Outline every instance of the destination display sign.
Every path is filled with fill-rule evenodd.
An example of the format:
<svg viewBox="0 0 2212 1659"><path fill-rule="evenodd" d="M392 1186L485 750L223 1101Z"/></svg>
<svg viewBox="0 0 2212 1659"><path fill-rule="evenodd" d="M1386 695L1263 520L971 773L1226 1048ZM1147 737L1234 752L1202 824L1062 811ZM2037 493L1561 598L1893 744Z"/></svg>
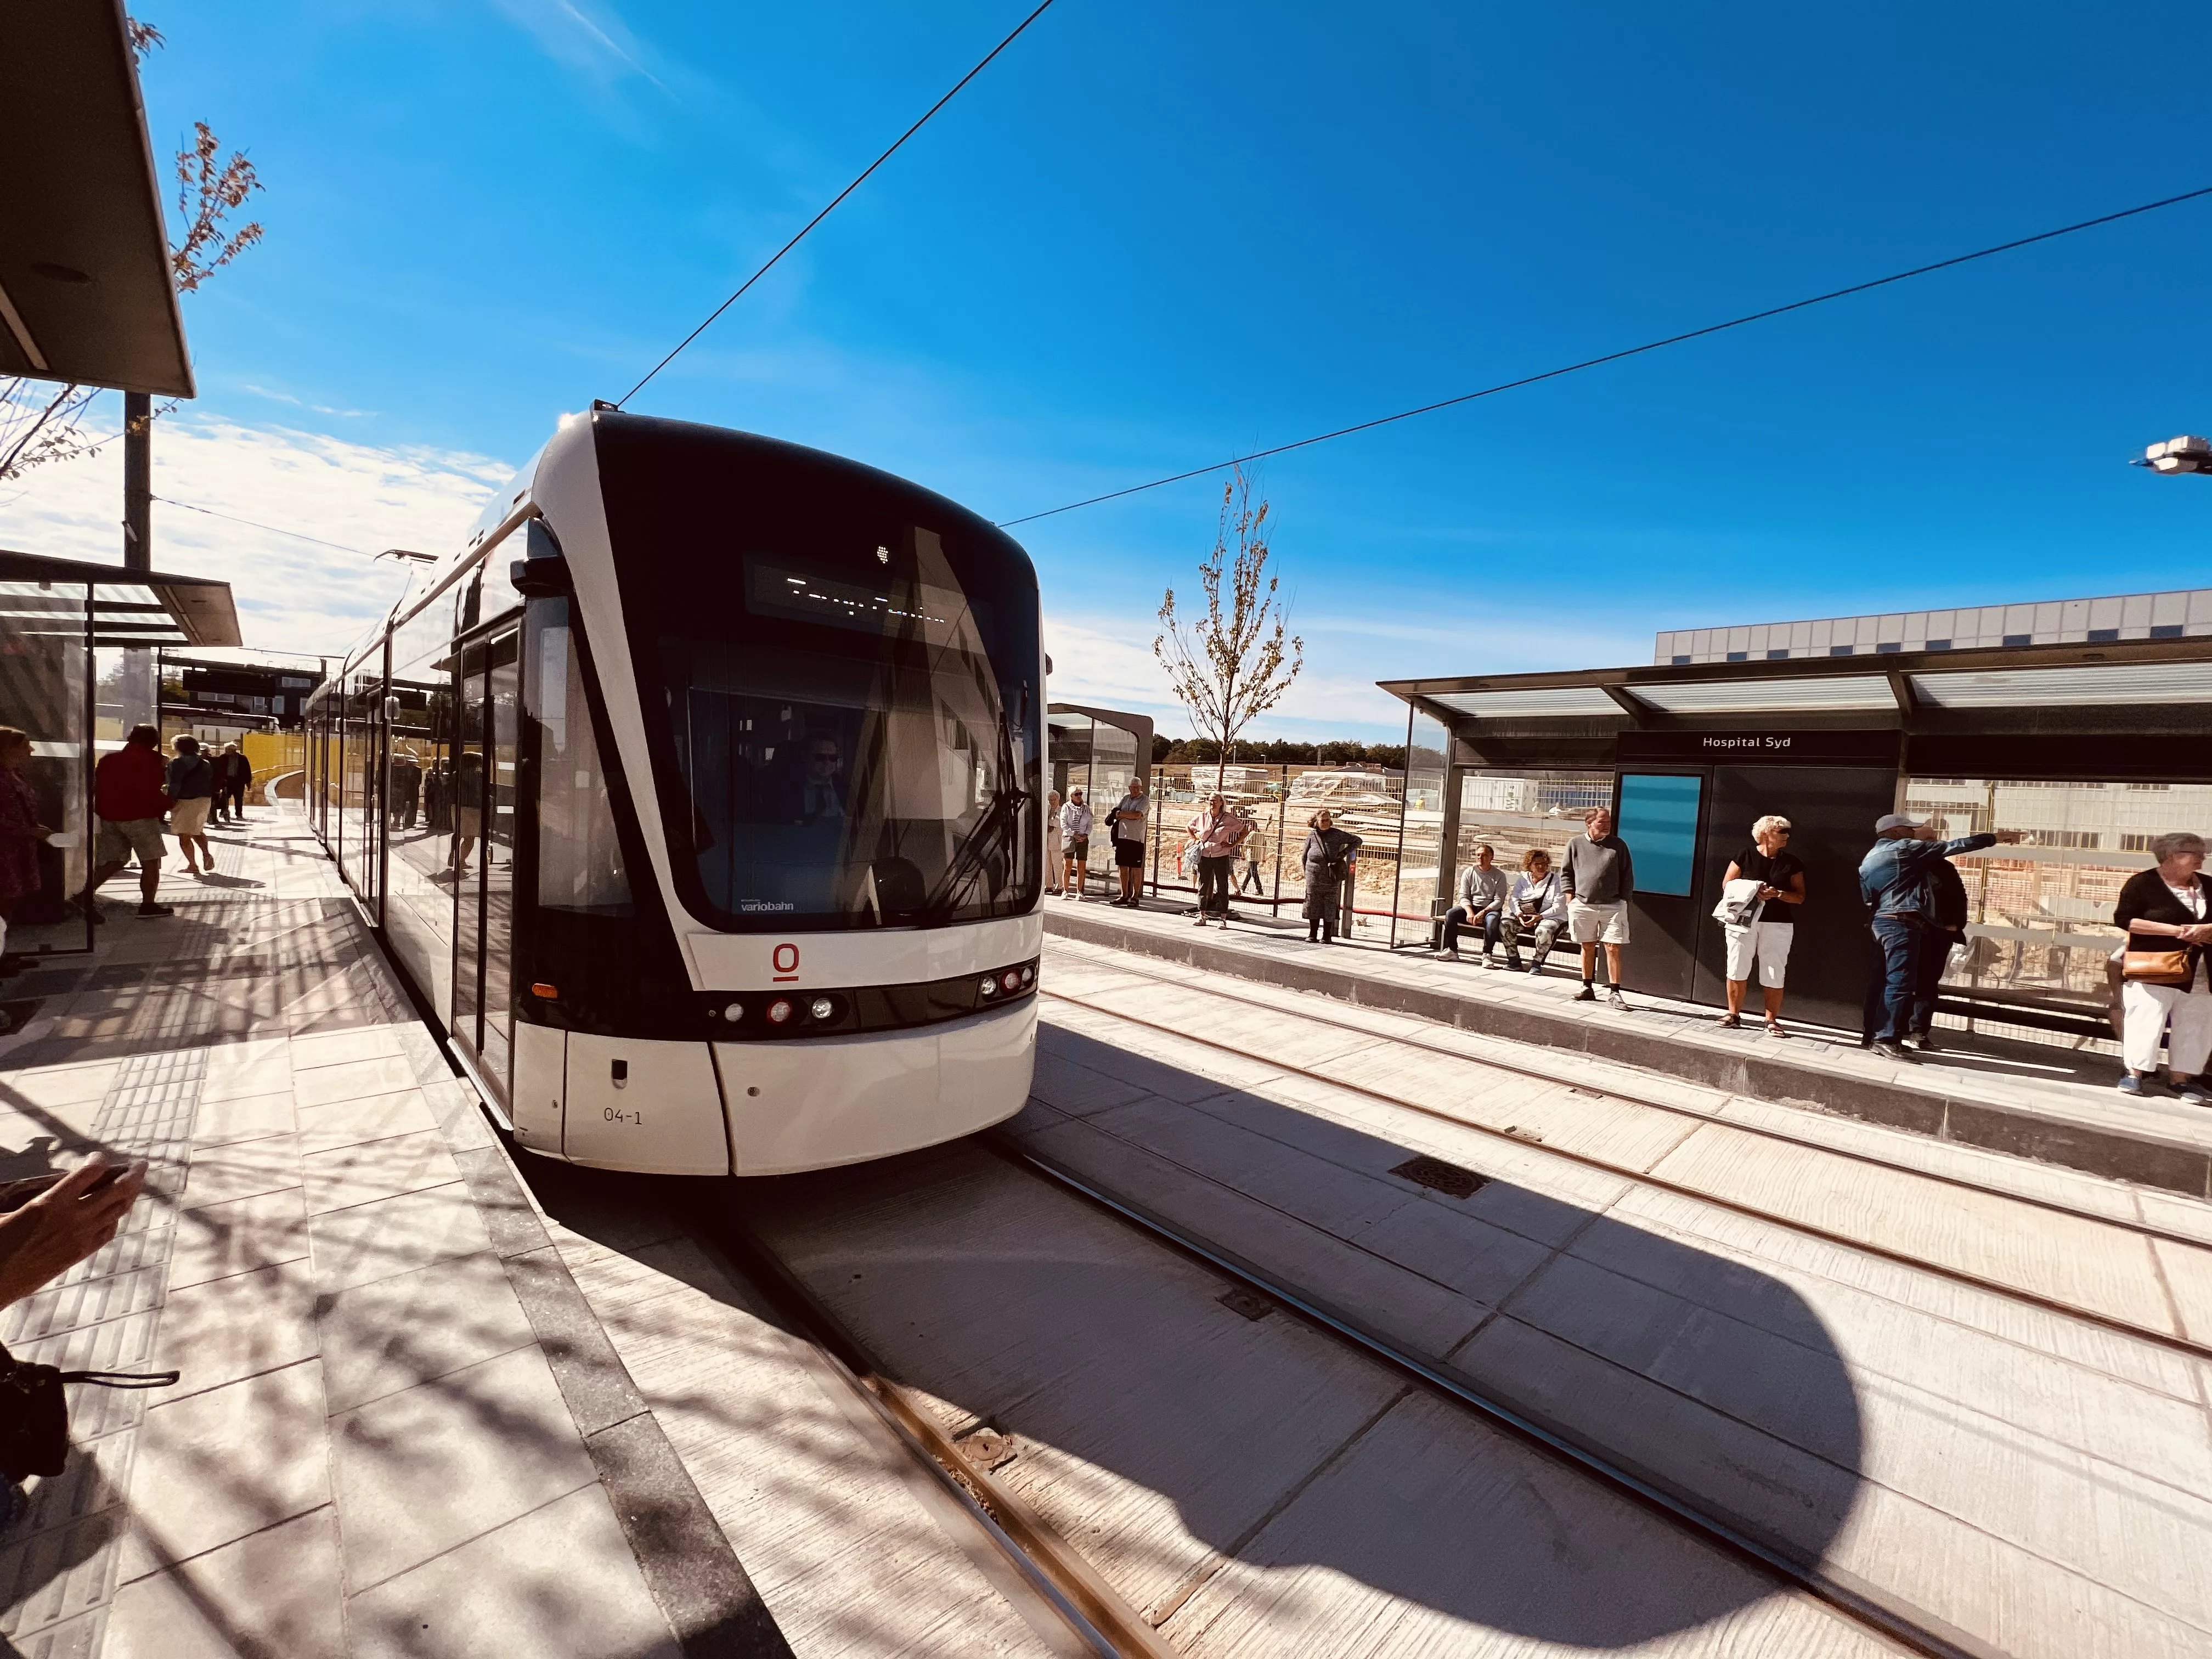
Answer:
<svg viewBox="0 0 2212 1659"><path fill-rule="evenodd" d="M1895 767L1899 759L1900 734L1895 730L1850 731L1770 731L1753 728L1723 731L1623 732L1618 734L1616 754L1619 763L1796 764Z"/></svg>

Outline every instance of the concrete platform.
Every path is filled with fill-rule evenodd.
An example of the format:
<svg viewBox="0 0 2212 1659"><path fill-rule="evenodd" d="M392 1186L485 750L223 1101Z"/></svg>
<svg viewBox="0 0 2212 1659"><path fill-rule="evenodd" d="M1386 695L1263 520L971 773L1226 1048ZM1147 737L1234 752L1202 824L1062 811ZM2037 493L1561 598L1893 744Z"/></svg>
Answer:
<svg viewBox="0 0 2212 1659"><path fill-rule="evenodd" d="M2031 1659L2212 1653L2212 1206L1889 1128L1746 1102L1729 1118L1630 1109L1595 1074L1621 1068L1576 1056L1559 1082L1480 1065L1494 1041L1365 1009L1321 1024L1290 993L1262 988L1268 1007L1224 1006L1213 993L1239 981L1197 969L1164 986L1153 962L1060 938L1048 944L1046 1001L1033 1103L1009 1129L1020 1145L1676 1493L1883 1597L1966 1651ZM1107 1249L1055 1227L1053 1255L1011 1236L982 1262L938 1246L949 1217L976 1230L957 1193L921 1204L848 1203L863 1224L818 1227L823 1293L874 1306L873 1331L949 1401L1045 1442L1041 1475L1078 1466L1100 1504L1176 1501L1126 1583L1149 1590L1138 1569L1212 1543L1225 1560L1161 1626L1191 1653L1559 1653L1650 1642L1635 1651L1819 1652L1811 1633L1753 1629L1780 1601L1719 1612L1683 1639L1650 1587L1695 1584L1639 1542L1623 1587L1607 1586L1592 1558L1604 1535L1586 1495L1528 1474L1495 1486L1482 1449L1403 1401L1255 1534L1216 1520L1214 1485L1160 1449L1172 1419L1126 1425L1112 1392L1091 1413L1040 1410L1079 1368L1026 1326L1072 1267L1097 1278ZM1171 1345L1194 1396L1217 1413L1252 1399L1267 1423L1295 1421L1254 1383L1209 1370L1218 1336ZM1883 1256L1561 1157L1571 1149L1870 1241ZM1141 1353L1165 1322L1146 1308L1119 1314L1111 1279L1075 1297ZM1443 1160L1475 1177L1473 1191L1439 1191L1407 1172L1412 1157ZM1541 1491L1508 1539L1481 1534L1482 1519ZM990 1287L972 1310L928 1288L930 1276ZM1788 1117L1795 1145L1757 1140L1734 1125ZM2126 1317L2141 1336L2074 1317L2051 1303ZM1547 1562L1512 1554L1531 1535L1553 1539ZM1614 1629L1580 1623L1595 1607L1618 1617ZM1939 1188L1923 1170L1973 1183Z"/></svg>
<svg viewBox="0 0 2212 1659"><path fill-rule="evenodd" d="M153 1181L121 1237L51 1288L8 1310L0 1334L15 1354L64 1366L180 1370L180 1383L154 1394L74 1389L71 1468L38 1486L31 1515L0 1542L0 1648L35 1659L204 1659L215 1656L554 1656L585 1659L788 1652L747 1574L591 1311L466 1085L454 1076L379 956L333 869L295 818L260 811L246 833L216 830L216 875L164 880L173 918L137 919L120 880L94 957L53 960L0 986L25 1025L0 1042L0 1176L70 1166L97 1146L152 1162Z"/></svg>
<svg viewBox="0 0 2212 1659"><path fill-rule="evenodd" d="M1942 1048L1917 1065L1893 1062L1857 1047L1856 1036L1792 1024L1800 1035L1783 1041L1765 1036L1753 1021L1736 1032L1717 1028L1712 1010L1628 993L1632 1012L1571 1000L1580 982L1555 954L1553 969L1541 977L1482 969L1472 951L1458 964L1365 943L1309 945L1301 923L1243 921L1228 929L1194 927L1186 912L1152 903L1136 912L1089 901L1050 900L1044 913L1048 929L1060 937L1354 1002L1521 1043L1591 1055L1771 1103L1807 1107L2197 1197L2212 1197L2212 1110L2155 1099L2126 1101L2112 1089L2119 1068L2106 1057L2048 1046L1938 1031Z"/></svg>

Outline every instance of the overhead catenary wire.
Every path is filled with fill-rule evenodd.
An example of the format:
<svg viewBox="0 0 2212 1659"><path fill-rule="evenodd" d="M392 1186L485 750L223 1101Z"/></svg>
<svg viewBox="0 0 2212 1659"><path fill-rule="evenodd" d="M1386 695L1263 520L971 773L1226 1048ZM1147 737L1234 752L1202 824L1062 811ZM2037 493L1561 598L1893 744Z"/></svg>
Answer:
<svg viewBox="0 0 2212 1659"><path fill-rule="evenodd" d="M1416 417L1731 330L2212 195L2212 185L2208 185L1850 285L1402 410L1031 514L998 522L1000 528L1011 527L1113 501Z"/></svg>
<svg viewBox="0 0 2212 1659"><path fill-rule="evenodd" d="M1054 0L1044 0L897 138L657 363L614 404L618 409L623 406L775 265L1029 27L1054 3Z"/></svg>
<svg viewBox="0 0 2212 1659"><path fill-rule="evenodd" d="M366 550L331 542L293 530L265 524L162 496L154 495L149 498L163 504L246 526L362 556L371 556Z"/></svg>

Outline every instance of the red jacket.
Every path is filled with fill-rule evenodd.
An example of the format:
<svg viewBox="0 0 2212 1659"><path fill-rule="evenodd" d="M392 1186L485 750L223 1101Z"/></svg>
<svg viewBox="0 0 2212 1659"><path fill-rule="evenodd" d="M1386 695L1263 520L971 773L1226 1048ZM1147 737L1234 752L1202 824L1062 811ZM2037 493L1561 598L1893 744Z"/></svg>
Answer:
<svg viewBox="0 0 2212 1659"><path fill-rule="evenodd" d="M100 820L114 822L160 818L170 805L165 791L165 765L158 750L141 745L127 744L101 757L95 769L95 811Z"/></svg>

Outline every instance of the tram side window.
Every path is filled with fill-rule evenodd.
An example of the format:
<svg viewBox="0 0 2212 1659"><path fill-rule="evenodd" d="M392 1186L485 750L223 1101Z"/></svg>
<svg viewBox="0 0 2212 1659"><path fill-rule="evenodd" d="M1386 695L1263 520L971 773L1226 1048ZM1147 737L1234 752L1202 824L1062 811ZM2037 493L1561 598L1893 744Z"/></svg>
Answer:
<svg viewBox="0 0 2212 1659"><path fill-rule="evenodd" d="M633 914L632 896L616 834L610 798L611 781L603 769L565 599L532 602L533 661L526 684L526 714L537 726L538 794L538 903L544 908L623 917Z"/></svg>

